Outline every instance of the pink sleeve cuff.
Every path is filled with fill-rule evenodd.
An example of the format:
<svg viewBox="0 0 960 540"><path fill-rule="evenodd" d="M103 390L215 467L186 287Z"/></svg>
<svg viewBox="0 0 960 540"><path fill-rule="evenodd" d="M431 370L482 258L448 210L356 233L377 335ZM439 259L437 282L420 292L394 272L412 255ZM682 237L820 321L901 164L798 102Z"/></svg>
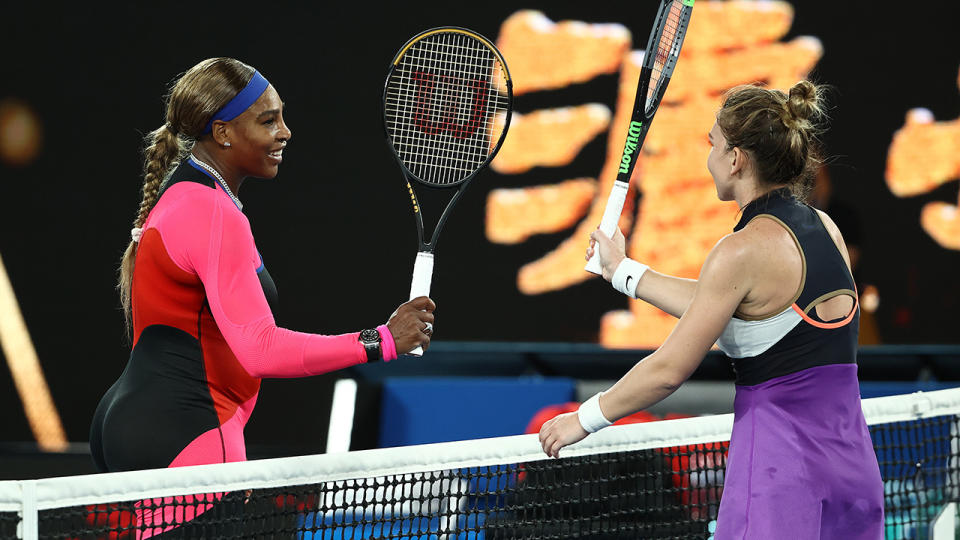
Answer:
<svg viewBox="0 0 960 540"><path fill-rule="evenodd" d="M396 344L391 332L386 325L379 325L377 329L381 337L381 348L384 362L388 362L397 358Z"/></svg>

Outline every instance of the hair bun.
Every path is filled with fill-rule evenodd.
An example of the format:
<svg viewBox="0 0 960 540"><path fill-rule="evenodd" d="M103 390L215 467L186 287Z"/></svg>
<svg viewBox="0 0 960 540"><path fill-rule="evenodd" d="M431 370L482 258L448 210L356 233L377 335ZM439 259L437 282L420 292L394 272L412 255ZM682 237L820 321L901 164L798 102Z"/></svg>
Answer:
<svg viewBox="0 0 960 540"><path fill-rule="evenodd" d="M813 118L821 114L818 92L818 88L811 82L807 80L801 80L790 88L787 100L784 104L783 122L789 129L810 129Z"/></svg>

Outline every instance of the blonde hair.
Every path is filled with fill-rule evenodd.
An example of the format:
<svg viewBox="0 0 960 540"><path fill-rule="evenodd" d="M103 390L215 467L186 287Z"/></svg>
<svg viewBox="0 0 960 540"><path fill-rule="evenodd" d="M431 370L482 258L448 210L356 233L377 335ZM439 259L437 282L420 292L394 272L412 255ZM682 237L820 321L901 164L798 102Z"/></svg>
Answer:
<svg viewBox="0 0 960 540"><path fill-rule="evenodd" d="M796 197L805 200L812 186L816 171L822 162L818 138L824 129L826 117L823 97L824 87L802 79L787 92L750 85L738 86L728 92L717 115L717 122L727 141L727 150L737 147L748 152L754 164L757 177L766 185L788 185Z"/></svg>
<svg viewBox="0 0 960 540"><path fill-rule="evenodd" d="M164 180L186 155L201 136L209 120L246 86L254 74L253 68L239 61L228 58L213 58L202 61L183 74L175 81L166 97L166 117L164 125L145 136L144 167L142 197L133 227L142 228L150 212L156 204ZM138 241L131 241L126 248L119 270L118 289L128 329L132 326L131 293L135 258Z"/></svg>

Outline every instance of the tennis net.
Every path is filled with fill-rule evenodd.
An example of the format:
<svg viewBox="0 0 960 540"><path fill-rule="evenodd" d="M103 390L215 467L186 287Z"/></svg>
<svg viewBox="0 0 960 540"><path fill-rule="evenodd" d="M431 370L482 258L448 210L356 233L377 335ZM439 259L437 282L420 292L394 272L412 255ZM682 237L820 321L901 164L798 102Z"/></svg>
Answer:
<svg viewBox="0 0 960 540"><path fill-rule="evenodd" d="M546 459L533 435L215 465L25 481L0 482L0 539L243 538L292 538L308 540L388 539L583 538L711 538L722 492L727 441L732 427L732 414L610 427L561 452L561 459ZM886 538L928 538L938 513L958 497L958 421L960 414L959 389L864 400L864 407L885 483ZM952 535L956 526L952 519L944 527Z"/></svg>

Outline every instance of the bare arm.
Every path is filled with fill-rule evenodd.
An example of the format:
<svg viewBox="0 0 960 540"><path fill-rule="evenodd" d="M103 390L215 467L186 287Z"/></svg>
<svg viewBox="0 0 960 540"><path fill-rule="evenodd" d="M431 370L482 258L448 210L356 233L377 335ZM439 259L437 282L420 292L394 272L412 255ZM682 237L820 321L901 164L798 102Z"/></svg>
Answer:
<svg viewBox="0 0 960 540"><path fill-rule="evenodd" d="M606 419L614 421L655 404L675 391L697 368L705 355L716 341L751 287L750 256L746 238L732 235L721 240L708 257L704 265L691 302L671 334L659 349L638 363L600 398L600 409ZM559 449L588 435L581 426L576 412L556 417L544 424L540 434L541 445L548 455L557 457Z"/></svg>
<svg viewBox="0 0 960 540"><path fill-rule="evenodd" d="M638 281L635 291L636 297L678 318L682 316L692 301L697 284L696 280L681 278L660 273L649 268ZM588 261L593 255L594 250L599 246L601 264L604 279L610 281L619 264L625 256L625 240L620 230L616 230L612 240L598 229L591 236L591 242L585 255Z"/></svg>
<svg viewBox="0 0 960 540"><path fill-rule="evenodd" d="M643 276L639 281L636 290L637 297L677 318L681 318L693 299L697 285L697 280L681 278L660 273L650 269Z"/></svg>
<svg viewBox="0 0 960 540"><path fill-rule="evenodd" d="M729 322L748 290L747 251L742 240L734 237L728 237L711 252L704 265L692 301L671 334L659 349L637 364L600 398L601 409L608 419L616 420L657 403L672 393L694 372Z"/></svg>

